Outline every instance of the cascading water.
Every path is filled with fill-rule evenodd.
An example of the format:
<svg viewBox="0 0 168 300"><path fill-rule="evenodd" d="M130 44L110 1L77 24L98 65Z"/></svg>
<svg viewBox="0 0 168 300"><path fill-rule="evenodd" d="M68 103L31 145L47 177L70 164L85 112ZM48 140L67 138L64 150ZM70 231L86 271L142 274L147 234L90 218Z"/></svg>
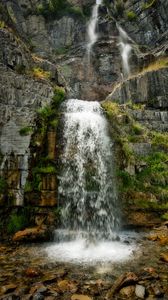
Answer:
<svg viewBox="0 0 168 300"><path fill-rule="evenodd" d="M47 247L46 251L50 258L64 262L89 263L112 261L122 261L129 258L135 247L134 243L128 244L124 244L125 235L120 233L118 238L116 232L119 226L119 215L117 202L118 198L117 195L115 178L113 154L113 144L108 135L108 127L99 102L91 102L73 99L67 101L63 106L64 116L63 148L60 157L60 171L58 193L60 205L62 208L62 228L55 231L55 243ZM98 10L103 0L97 0L93 8L91 18L88 27L87 60L87 69L90 64L90 58L91 50L98 37L96 29L98 18ZM128 59L130 51L129 47L125 48L124 39L121 34L120 43L125 71L128 75L129 69Z"/></svg>
<svg viewBox="0 0 168 300"><path fill-rule="evenodd" d="M101 5L102 1L103 0L96 0L96 3L93 7L91 18L89 22L87 32L88 36L88 40L87 47L88 58L90 58L90 56L91 50L93 46L96 42L98 37L98 35L96 31L96 28L98 20L98 14L99 6Z"/></svg>
<svg viewBox="0 0 168 300"><path fill-rule="evenodd" d="M108 135L108 131L107 122L103 114L100 104L97 102L93 102L71 99L66 102L63 107L64 112L64 124L63 147L60 165L61 172L59 179L59 200L62 207L62 228L55 231L55 244L47 247L46 251L50 257L62 261L69 261L79 263L88 263L100 261L120 261L128 258L135 246L131 245L127 245L120 241L116 240L116 233L119 223L116 186L114 173L113 150L113 145Z"/></svg>
<svg viewBox="0 0 168 300"><path fill-rule="evenodd" d="M59 192L59 196L65 204L63 211L63 221L64 227L70 230L83 230L87 232L98 239L98 237L104 238L105 237L110 239L113 235L115 230L118 226L117 195L114 174L113 158L112 145L107 132L107 122L103 114L99 103L72 99L66 103L64 121L64 148L62 156L62 173L60 179Z"/></svg>
<svg viewBox="0 0 168 300"><path fill-rule="evenodd" d="M130 75L130 67L129 60L132 48L132 47L129 42L129 38L126 32L117 24L117 26L119 33L119 45L118 43L120 50L122 59L123 69L124 76L127 77Z"/></svg>

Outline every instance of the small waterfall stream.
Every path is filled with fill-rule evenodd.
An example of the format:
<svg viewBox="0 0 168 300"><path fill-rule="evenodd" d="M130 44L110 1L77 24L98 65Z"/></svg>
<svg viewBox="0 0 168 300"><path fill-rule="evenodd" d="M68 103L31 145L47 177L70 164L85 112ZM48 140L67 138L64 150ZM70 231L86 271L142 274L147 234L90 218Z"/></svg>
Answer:
<svg viewBox="0 0 168 300"><path fill-rule="evenodd" d="M88 28L87 31L88 38L87 49L88 59L90 62L90 56L93 45L96 43L98 36L97 31L96 33L96 28L98 20L98 14L99 6L101 5L102 1L103 0L96 0L96 4L93 6L92 13L90 20L88 24Z"/></svg>
<svg viewBox="0 0 168 300"><path fill-rule="evenodd" d="M129 38L126 32L117 24L117 26L119 33L119 45L118 43L120 50L122 59L123 69L123 73L124 77L128 77L130 74L130 67L129 60L132 49L132 47L129 42Z"/></svg>

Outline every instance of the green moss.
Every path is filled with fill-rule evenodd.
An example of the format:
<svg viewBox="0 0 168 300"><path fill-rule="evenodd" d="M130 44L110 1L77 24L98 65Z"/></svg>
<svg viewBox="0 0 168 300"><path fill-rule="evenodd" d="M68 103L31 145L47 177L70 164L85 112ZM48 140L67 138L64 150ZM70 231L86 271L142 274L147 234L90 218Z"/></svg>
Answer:
<svg viewBox="0 0 168 300"><path fill-rule="evenodd" d="M28 126L21 128L19 132L20 135L25 136L31 134L33 131L32 127Z"/></svg>
<svg viewBox="0 0 168 300"><path fill-rule="evenodd" d="M7 224L7 231L9 234L13 234L18 231L24 229L27 225L28 227L29 219L26 213L19 214L15 213L12 213L10 217Z"/></svg>
<svg viewBox="0 0 168 300"><path fill-rule="evenodd" d="M131 21L131 22L136 20L137 18L137 16L135 12L133 11L126 11L126 16L129 21Z"/></svg>
<svg viewBox="0 0 168 300"><path fill-rule="evenodd" d="M44 174L55 174L56 172L56 168L53 166L50 165L46 166L36 167L34 170L35 173Z"/></svg>
<svg viewBox="0 0 168 300"><path fill-rule="evenodd" d="M24 186L24 191L25 193L30 192L34 191L33 190L33 187L32 182L26 181L25 188Z"/></svg>

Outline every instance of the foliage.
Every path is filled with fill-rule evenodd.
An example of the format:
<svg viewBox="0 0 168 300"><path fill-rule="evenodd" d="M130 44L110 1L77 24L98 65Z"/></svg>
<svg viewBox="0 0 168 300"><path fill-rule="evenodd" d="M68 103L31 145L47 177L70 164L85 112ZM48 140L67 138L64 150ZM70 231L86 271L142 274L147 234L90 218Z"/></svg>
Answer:
<svg viewBox="0 0 168 300"><path fill-rule="evenodd" d="M53 110L50 105L47 105L39 109L38 110L37 112L39 116L43 121L47 121L49 117L51 117L53 113Z"/></svg>
<svg viewBox="0 0 168 300"><path fill-rule="evenodd" d="M49 79L51 75L50 72L44 70L38 67L34 67L32 70L32 73L34 77L41 79Z"/></svg>
<svg viewBox="0 0 168 300"><path fill-rule="evenodd" d="M56 172L56 171L55 167L51 165L47 165L47 166L36 167L34 170L35 173L44 174L55 174Z"/></svg>
<svg viewBox="0 0 168 300"><path fill-rule="evenodd" d="M144 129L140 124L136 122L137 123L133 123L132 128L133 133L136 135L142 135L144 131Z"/></svg>
<svg viewBox="0 0 168 300"><path fill-rule="evenodd" d="M65 91L63 87L56 86L54 90L54 95L52 99L53 100L52 105L53 108L57 110L62 102L65 100Z"/></svg>
<svg viewBox="0 0 168 300"><path fill-rule="evenodd" d="M84 16L84 14L82 10L79 6L74 6L70 4L67 0L49 0L48 2L44 1L43 2L42 4L37 5L37 13L42 15L46 18L56 17L60 17L64 15L69 14L73 15L77 17L83 18Z"/></svg>
<svg viewBox="0 0 168 300"><path fill-rule="evenodd" d="M136 13L133 11L126 11L126 16L129 21L135 21L137 17Z"/></svg>
<svg viewBox="0 0 168 300"><path fill-rule="evenodd" d="M19 213L18 214L14 212L11 214L7 224L7 231L9 234L13 234L18 231L24 229L28 224L29 219L27 214L26 211L25 212Z"/></svg>
<svg viewBox="0 0 168 300"><path fill-rule="evenodd" d="M104 109L106 113L109 118L112 117L116 116L119 112L119 105L116 103L109 101L104 101L102 104L102 108Z"/></svg>
<svg viewBox="0 0 168 300"><path fill-rule="evenodd" d="M165 149L166 150L168 150L168 134L167 132L163 133L157 132L152 132L152 143L153 145L161 147Z"/></svg>
<svg viewBox="0 0 168 300"><path fill-rule="evenodd" d="M21 128L19 132L21 134L19 135L25 136L31 134L33 130L32 127L28 126Z"/></svg>

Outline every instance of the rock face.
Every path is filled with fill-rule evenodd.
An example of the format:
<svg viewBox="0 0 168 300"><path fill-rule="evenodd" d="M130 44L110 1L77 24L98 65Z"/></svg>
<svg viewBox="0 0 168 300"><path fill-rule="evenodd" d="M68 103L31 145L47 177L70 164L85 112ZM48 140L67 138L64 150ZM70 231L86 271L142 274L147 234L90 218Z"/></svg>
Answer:
<svg viewBox="0 0 168 300"><path fill-rule="evenodd" d="M39 108L52 109L55 85L64 86L68 97L91 100L102 100L106 98L110 101L119 103L122 107L125 123L132 118L136 122L150 130L165 133L168 128L168 92L167 83L168 79L167 56L167 33L168 27L167 2L162 0L140 1L133 0L123 1L106 1L106 5L99 6L99 15L97 29L98 39L93 47L89 59L87 51L88 35L87 37L88 16L95 1L91 0L70 0L71 7L57 13L45 8L43 0L20 0L10 1L2 0L0 6L0 38L1 42L0 47L0 181L0 205L57 206L57 181L56 170L59 152L59 138L56 132L56 120L47 120L47 126L43 119L43 126L39 127L41 121L37 114ZM123 65L119 48L119 37L118 24L126 31L126 38L132 47L132 51L128 59L130 65L131 73L128 78L124 78ZM138 156L146 157L152 153L153 149L152 142L144 138L128 141L131 150ZM130 176L134 176L136 172L141 172L146 166L146 161L136 163L132 162L126 165L125 160L122 167ZM134 105L140 105L144 109L124 107L129 101ZM165 188L167 178L165 174L160 180ZM112 124L110 130L115 131L114 124ZM51 163L50 168L42 166ZM151 220L150 212L147 219Z"/></svg>

